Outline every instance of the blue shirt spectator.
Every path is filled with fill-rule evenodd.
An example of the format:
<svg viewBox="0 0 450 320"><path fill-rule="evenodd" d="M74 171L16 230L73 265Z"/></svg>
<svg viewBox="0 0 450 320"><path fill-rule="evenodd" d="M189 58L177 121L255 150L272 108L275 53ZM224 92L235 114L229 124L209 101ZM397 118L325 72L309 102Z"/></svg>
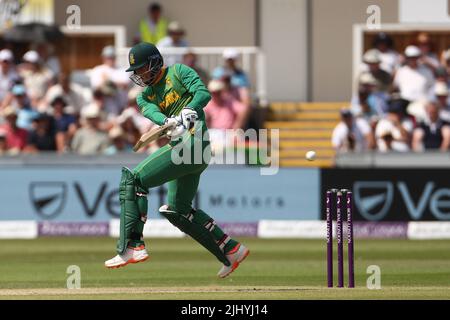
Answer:
<svg viewBox="0 0 450 320"><path fill-rule="evenodd" d="M225 65L216 68L212 73L212 78L216 80L220 80L229 73L231 76L231 85L235 87L243 87L248 88L250 85L248 78L244 71L237 67L237 61L239 57L239 53L234 49L230 48L225 50L223 54L223 57L225 61Z"/></svg>
<svg viewBox="0 0 450 320"><path fill-rule="evenodd" d="M212 77L215 80L220 80L224 77L226 77L228 73L230 73L231 79L231 85L235 87L249 87L249 82L247 77L245 73L241 70L237 70L234 72L231 71L225 67L220 66L213 70Z"/></svg>
<svg viewBox="0 0 450 320"><path fill-rule="evenodd" d="M14 101L18 109L17 116L18 114L17 122L17 126L28 131L32 129L32 123L34 119L38 116L38 112L33 109L27 96L25 87L21 84L13 85L12 92L14 97Z"/></svg>
<svg viewBox="0 0 450 320"><path fill-rule="evenodd" d="M76 118L72 115L68 114L64 112L64 108L67 106L66 102L63 97L59 96L54 99L51 103L51 105L53 109L53 115L55 119L55 124L57 133L58 132L67 132L69 129L70 125L76 122Z"/></svg>

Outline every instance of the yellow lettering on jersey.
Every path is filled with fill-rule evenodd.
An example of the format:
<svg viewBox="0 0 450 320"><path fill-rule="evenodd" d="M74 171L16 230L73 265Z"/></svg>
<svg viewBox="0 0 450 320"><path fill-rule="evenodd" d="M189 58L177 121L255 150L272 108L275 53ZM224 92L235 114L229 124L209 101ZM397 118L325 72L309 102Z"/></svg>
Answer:
<svg viewBox="0 0 450 320"><path fill-rule="evenodd" d="M180 95L175 91L172 91L165 96L165 100L160 103L159 106L161 109L165 109L166 108L170 105L176 102L180 99Z"/></svg>

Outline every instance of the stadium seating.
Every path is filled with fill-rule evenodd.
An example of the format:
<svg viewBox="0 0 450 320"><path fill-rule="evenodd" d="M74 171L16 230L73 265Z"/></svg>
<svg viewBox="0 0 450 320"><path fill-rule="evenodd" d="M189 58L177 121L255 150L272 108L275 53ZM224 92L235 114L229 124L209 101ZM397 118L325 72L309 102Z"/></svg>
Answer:
<svg viewBox="0 0 450 320"><path fill-rule="evenodd" d="M304 166L325 167L329 167L333 164L333 160L335 153L331 145L331 135L333 129L339 121L339 110L349 103L305 103L283 102L275 102L270 105L267 120L264 125L266 129L280 129L280 165L286 167ZM305 153L310 150L314 150L317 154L316 160L311 162L305 159Z"/></svg>

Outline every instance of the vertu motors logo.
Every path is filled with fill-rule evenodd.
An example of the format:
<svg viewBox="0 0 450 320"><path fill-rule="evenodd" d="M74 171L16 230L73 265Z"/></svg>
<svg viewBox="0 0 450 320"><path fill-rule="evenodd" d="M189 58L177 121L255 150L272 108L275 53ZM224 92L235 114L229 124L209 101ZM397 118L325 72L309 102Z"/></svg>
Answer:
<svg viewBox="0 0 450 320"><path fill-rule="evenodd" d="M32 204L38 214L42 217L46 219L53 218L62 212L65 204L67 192L67 187L65 182L31 182L29 189L29 193Z"/></svg>
<svg viewBox="0 0 450 320"><path fill-rule="evenodd" d="M356 181L353 187L355 204L362 216L369 221L378 221L383 219L388 212L392 204L394 193L394 187L391 181Z"/></svg>

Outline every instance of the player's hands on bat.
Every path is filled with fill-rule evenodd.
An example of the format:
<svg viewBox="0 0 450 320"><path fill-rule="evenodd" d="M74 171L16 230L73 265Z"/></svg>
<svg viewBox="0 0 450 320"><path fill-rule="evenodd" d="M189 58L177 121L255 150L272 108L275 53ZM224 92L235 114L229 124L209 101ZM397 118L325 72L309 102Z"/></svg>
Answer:
<svg viewBox="0 0 450 320"><path fill-rule="evenodd" d="M181 124L179 120L179 119L176 118L178 117L168 117L170 118L166 118L164 123L165 125L168 124L171 128L175 128L176 127L180 124Z"/></svg>
<svg viewBox="0 0 450 320"><path fill-rule="evenodd" d="M195 122L198 118L198 115L196 111L191 108L188 107L184 107L186 108L183 108L179 116L181 121L186 129L189 130L193 128L195 124Z"/></svg>
<svg viewBox="0 0 450 320"><path fill-rule="evenodd" d="M180 120L180 118L178 117L172 116L174 117L166 118L165 123L166 124L168 124L172 127L166 132L166 136L172 140L175 140L181 136L182 136L186 129L183 124Z"/></svg>

